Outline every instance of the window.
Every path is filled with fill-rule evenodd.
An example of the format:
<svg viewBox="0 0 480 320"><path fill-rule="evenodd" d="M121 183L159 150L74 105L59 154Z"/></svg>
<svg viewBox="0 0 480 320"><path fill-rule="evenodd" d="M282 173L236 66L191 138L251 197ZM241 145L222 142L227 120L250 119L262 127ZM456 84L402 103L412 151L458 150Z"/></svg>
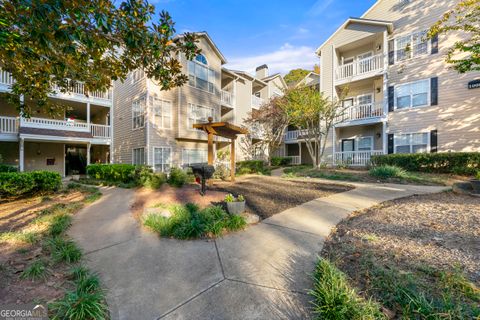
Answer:
<svg viewBox="0 0 480 320"><path fill-rule="evenodd" d="M144 78L145 75L143 70L139 69L135 70L134 70L131 75L131 83L133 84L139 81Z"/></svg>
<svg viewBox="0 0 480 320"><path fill-rule="evenodd" d="M204 65L203 63L195 61L189 61L188 65L189 77L189 85L197 88L203 90L207 91L211 93L214 93L215 76L215 72Z"/></svg>
<svg viewBox="0 0 480 320"><path fill-rule="evenodd" d="M157 128L170 129L172 128L172 106L171 101L162 100L157 98L150 97L151 104L153 109L154 119L154 124Z"/></svg>
<svg viewBox="0 0 480 320"><path fill-rule="evenodd" d="M422 153L428 151L428 137L429 137L428 133L412 133L410 134L403 134L395 136L395 153Z"/></svg>
<svg viewBox="0 0 480 320"><path fill-rule="evenodd" d="M357 101L358 105L362 106L367 105L368 105L372 104L373 100L373 94L364 94L366 95L361 95L357 96Z"/></svg>
<svg viewBox="0 0 480 320"><path fill-rule="evenodd" d="M207 150L199 149L184 149L182 153L182 161L183 165L189 165L199 163L206 163L208 160L208 152Z"/></svg>
<svg viewBox="0 0 480 320"><path fill-rule="evenodd" d="M145 123L145 113L146 109L145 102L145 97L141 98L133 101L132 106L132 125L133 129L141 128L144 127Z"/></svg>
<svg viewBox="0 0 480 320"><path fill-rule="evenodd" d="M154 147L153 149L154 163L154 170L157 172L167 172L170 170L171 166L171 148L169 147Z"/></svg>
<svg viewBox="0 0 480 320"><path fill-rule="evenodd" d="M208 64L206 57L202 54L200 54L196 56L195 60L205 65L209 65Z"/></svg>
<svg viewBox="0 0 480 320"><path fill-rule="evenodd" d="M373 150L373 137L369 136L367 137L362 137L358 138L358 151L369 151Z"/></svg>
<svg viewBox="0 0 480 320"><path fill-rule="evenodd" d="M132 156L133 157L132 161L134 165L145 165L145 155L144 148L135 148L137 149L133 149Z"/></svg>
<svg viewBox="0 0 480 320"><path fill-rule="evenodd" d="M422 31L416 33L401 37L400 37L395 40L396 52L396 61L402 61L413 57L417 57L428 53L428 40L426 39L427 31Z"/></svg>
<svg viewBox="0 0 480 320"><path fill-rule="evenodd" d="M193 124L198 123L203 123L208 122L208 118L211 117L215 120L215 113L214 108L200 106L192 104L188 104L188 122L187 124L189 129L192 129Z"/></svg>
<svg viewBox="0 0 480 320"><path fill-rule="evenodd" d="M426 106L430 103L429 99L430 87L430 79L415 82L397 86L395 88L395 92L396 108L399 109L415 107Z"/></svg>

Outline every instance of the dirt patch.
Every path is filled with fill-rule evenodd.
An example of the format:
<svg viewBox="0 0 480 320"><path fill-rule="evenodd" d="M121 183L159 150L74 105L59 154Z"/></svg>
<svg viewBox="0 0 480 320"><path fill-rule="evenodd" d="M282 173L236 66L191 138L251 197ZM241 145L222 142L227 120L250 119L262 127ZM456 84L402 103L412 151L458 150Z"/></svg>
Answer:
<svg viewBox="0 0 480 320"><path fill-rule="evenodd" d="M233 194L237 196L241 194L245 196L247 202L248 210L264 219L288 209L318 198L325 197L336 193L348 191L353 188L343 185L322 183L305 181L293 181L274 177L251 175L249 176L243 176L237 179L236 183L226 182L215 182L211 189Z"/></svg>
<svg viewBox="0 0 480 320"><path fill-rule="evenodd" d="M199 192L199 186L195 185L186 185L181 188L175 188L168 185L163 185L160 189L156 190L145 188L138 189L135 195L135 199L132 207L132 211L135 217L138 218L143 214L145 208L153 207L159 205L165 205L193 203L197 204L201 209L211 205L219 203L223 201L227 192L208 190L205 196L201 196Z"/></svg>
<svg viewBox="0 0 480 320"><path fill-rule="evenodd" d="M357 213L340 223L326 242L322 255L336 261L341 270L347 273L353 281L356 287L363 291L369 288L369 279L364 275L365 259L368 254L379 265L393 264L399 269L408 272L422 268L434 268L438 270L451 270L457 266L473 282L480 285L480 198L446 192L430 195L414 196L385 203L377 207Z"/></svg>

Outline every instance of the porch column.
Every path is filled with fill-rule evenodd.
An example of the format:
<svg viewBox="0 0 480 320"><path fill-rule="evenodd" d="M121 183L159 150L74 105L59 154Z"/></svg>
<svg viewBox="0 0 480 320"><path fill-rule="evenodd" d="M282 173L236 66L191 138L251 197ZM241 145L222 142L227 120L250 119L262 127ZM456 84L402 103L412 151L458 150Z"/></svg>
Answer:
<svg viewBox="0 0 480 320"><path fill-rule="evenodd" d="M20 138L19 143L19 170L20 172L24 172L24 138Z"/></svg>
<svg viewBox="0 0 480 320"><path fill-rule="evenodd" d="M235 180L235 162L235 139L232 138L231 141L231 149L230 158L231 156L230 163L230 167L231 181L234 182Z"/></svg>
<svg viewBox="0 0 480 320"><path fill-rule="evenodd" d="M388 71L389 62L388 41L388 35L387 31L384 31L383 36L383 46L384 64L383 85L383 112L382 116L384 116L388 114Z"/></svg>
<svg viewBox="0 0 480 320"><path fill-rule="evenodd" d="M90 157L91 157L90 155L91 143L87 143L87 166L90 165Z"/></svg>
<svg viewBox="0 0 480 320"><path fill-rule="evenodd" d="M213 165L214 163L214 158L213 141L213 133L208 133L208 163L209 165Z"/></svg>
<svg viewBox="0 0 480 320"><path fill-rule="evenodd" d="M336 149L336 129L334 126L332 132L332 158L333 156L332 162L334 166L336 163L335 157Z"/></svg>
<svg viewBox="0 0 480 320"><path fill-rule="evenodd" d="M383 121L382 126L382 149L384 154L387 154L388 152L387 147L388 149L388 143L387 126L387 122L385 121Z"/></svg>
<svg viewBox="0 0 480 320"><path fill-rule="evenodd" d="M90 111L90 102L87 102L87 122L89 131L91 132L91 126Z"/></svg>
<svg viewBox="0 0 480 320"><path fill-rule="evenodd" d="M301 164L302 160L302 146L301 142L298 142L299 150L299 163L297 164Z"/></svg>

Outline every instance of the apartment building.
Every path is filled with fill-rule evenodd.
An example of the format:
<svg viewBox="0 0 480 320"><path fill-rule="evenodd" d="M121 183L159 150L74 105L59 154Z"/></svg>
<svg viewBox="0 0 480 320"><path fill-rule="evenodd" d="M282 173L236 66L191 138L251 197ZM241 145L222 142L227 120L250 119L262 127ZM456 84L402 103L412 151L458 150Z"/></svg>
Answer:
<svg viewBox="0 0 480 320"><path fill-rule="evenodd" d="M50 95L51 102L64 107L66 111L55 117L41 111L37 111L28 118L20 117L16 107L8 102L7 95L15 81L9 73L0 69L0 154L3 163L17 166L20 171L47 170L57 172L63 176L79 174L84 174L86 166L90 163L108 163L110 159L110 149L112 138L111 113L113 104L112 91L87 93L81 83L72 84L71 93L63 93L53 88L54 93ZM34 103L25 98L26 103Z"/></svg>
<svg viewBox="0 0 480 320"><path fill-rule="evenodd" d="M183 72L190 78L186 85L167 91L162 91L155 81L146 77L141 70L133 71L126 81L114 83L114 117L113 162L121 163L145 164L151 166L157 171L168 171L172 166L183 167L193 163L207 162L207 134L192 128L194 123L208 122L208 118L212 117L216 121L224 121L240 126L250 112L274 95L282 93L285 83L279 74L269 76L267 65L259 66L254 76L242 71L225 69L226 59L206 32L197 33L199 41L197 45L203 51L191 62L183 54L178 57L183 67ZM229 150L230 140L215 136L215 150ZM236 161L251 157L237 142L236 153Z"/></svg>
<svg viewBox="0 0 480 320"><path fill-rule="evenodd" d="M342 102L346 111L329 137L325 161L335 164L342 163L361 166L369 163L371 155L396 153L480 151L480 90L471 84L480 78L480 72L460 74L447 66L444 60L446 52L462 34L442 35L430 40L426 40L426 32L445 12L453 8L459 1L379 0L360 18L349 18L315 51L320 58L321 72L320 91L333 98L339 99L343 90L348 88L348 95ZM301 136L287 132L288 142L295 144L301 143Z"/></svg>

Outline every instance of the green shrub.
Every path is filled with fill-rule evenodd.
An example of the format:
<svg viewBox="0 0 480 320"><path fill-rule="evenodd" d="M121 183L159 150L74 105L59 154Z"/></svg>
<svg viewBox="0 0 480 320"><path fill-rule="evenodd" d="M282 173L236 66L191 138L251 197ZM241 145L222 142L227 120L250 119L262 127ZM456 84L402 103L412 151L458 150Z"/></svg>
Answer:
<svg viewBox="0 0 480 320"><path fill-rule="evenodd" d="M81 251L74 242L70 240L66 240L61 237L54 237L47 241L47 244L53 257L54 261L59 262L64 261L62 262L73 263L79 261L82 256L82 252Z"/></svg>
<svg viewBox="0 0 480 320"><path fill-rule="evenodd" d="M408 171L418 172L441 173L450 173L466 175L473 175L476 171L480 169L480 153L458 153L451 152L447 153L429 153L407 154L393 154L372 156L372 163L374 166L389 165L394 165L402 168Z"/></svg>
<svg viewBox="0 0 480 320"><path fill-rule="evenodd" d="M167 175L161 172L155 174L150 167L146 166L137 166L135 175L137 184L145 187L155 189L159 189L167 180Z"/></svg>
<svg viewBox="0 0 480 320"><path fill-rule="evenodd" d="M320 259L317 264L313 275L314 281L314 288L308 293L314 298L313 305L313 312L315 315L315 319L339 319L366 320L387 319L384 314L380 311L380 306L376 303L370 300L366 300L359 296L357 292L349 286L345 275L331 263L324 259Z"/></svg>
<svg viewBox="0 0 480 320"><path fill-rule="evenodd" d="M236 163L236 167L238 174L262 173L266 172L264 161L260 160L249 160L247 161L241 161Z"/></svg>
<svg viewBox="0 0 480 320"><path fill-rule="evenodd" d="M21 274L20 278L25 279L29 279L34 280L42 278L45 278L47 274L47 270L45 265L43 261L39 260L36 260L25 269Z"/></svg>
<svg viewBox="0 0 480 320"><path fill-rule="evenodd" d="M174 187L178 187L179 188L181 187L190 181L190 177L188 176L187 172L179 168L173 167L172 166L168 179L168 184Z"/></svg>
<svg viewBox="0 0 480 320"><path fill-rule="evenodd" d="M272 157L271 160L271 165L274 166L287 166L291 164L292 159L288 157Z"/></svg>
<svg viewBox="0 0 480 320"><path fill-rule="evenodd" d="M381 166L376 167L369 169L369 173L371 176L383 179L394 178L402 178L406 177L407 174L405 170L399 167L390 165L383 165Z"/></svg>
<svg viewBox="0 0 480 320"><path fill-rule="evenodd" d="M164 237L171 237L179 239L192 239L208 237L217 237L222 235L225 230L230 231L236 231L244 228L246 224L245 218L238 216L228 215L226 211L221 207L217 206L209 207L201 210L194 204L189 204L182 206L174 206L169 209L172 211L172 216L168 218L157 214L150 214L144 220L144 225L157 232Z"/></svg>
<svg viewBox="0 0 480 320"><path fill-rule="evenodd" d="M111 182L128 183L136 180L136 174L138 173L138 169L135 165L127 164L92 164L87 166L87 174L91 177L100 180L110 181Z"/></svg>
<svg viewBox="0 0 480 320"><path fill-rule="evenodd" d="M477 180L480 180L480 169L478 172L477 170L476 176L475 176Z"/></svg>
<svg viewBox="0 0 480 320"><path fill-rule="evenodd" d="M16 166L8 165L4 164L0 164L0 173L7 172L16 172L18 171Z"/></svg>
<svg viewBox="0 0 480 320"><path fill-rule="evenodd" d="M0 193L5 195L12 196L18 196L23 195L29 193L33 191L35 187L35 181L32 175L28 173L21 173L12 172L8 173L0 173Z"/></svg>
<svg viewBox="0 0 480 320"><path fill-rule="evenodd" d="M30 173L34 180L35 184L35 190L42 193L47 192L51 192L56 191L61 188L62 183L62 179L60 174L56 172L44 171L34 171Z"/></svg>

